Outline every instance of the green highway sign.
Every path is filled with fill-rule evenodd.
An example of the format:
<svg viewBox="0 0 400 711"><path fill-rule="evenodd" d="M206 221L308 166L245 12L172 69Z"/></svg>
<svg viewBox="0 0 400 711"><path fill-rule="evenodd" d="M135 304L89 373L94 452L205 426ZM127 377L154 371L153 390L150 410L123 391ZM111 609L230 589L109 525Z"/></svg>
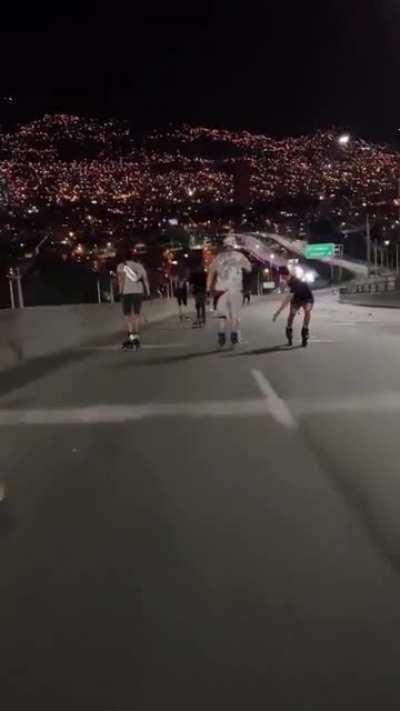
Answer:
<svg viewBox="0 0 400 711"><path fill-rule="evenodd" d="M305 251L305 255L307 259L327 259L331 258L335 256L336 246L334 243L319 243L315 244L308 244Z"/></svg>

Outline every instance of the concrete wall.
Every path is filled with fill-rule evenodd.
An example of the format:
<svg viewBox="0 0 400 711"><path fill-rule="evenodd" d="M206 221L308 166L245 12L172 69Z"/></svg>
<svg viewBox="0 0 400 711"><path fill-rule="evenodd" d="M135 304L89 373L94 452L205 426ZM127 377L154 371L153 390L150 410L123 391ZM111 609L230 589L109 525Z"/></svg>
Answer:
<svg viewBox="0 0 400 711"><path fill-rule="evenodd" d="M20 310L0 309L0 370L20 364L30 359L85 345L90 345L114 335L117 341L123 331L123 321L121 304L94 304L30 307ZM158 299L144 303L143 314L144 322L152 323L177 313L176 300Z"/></svg>

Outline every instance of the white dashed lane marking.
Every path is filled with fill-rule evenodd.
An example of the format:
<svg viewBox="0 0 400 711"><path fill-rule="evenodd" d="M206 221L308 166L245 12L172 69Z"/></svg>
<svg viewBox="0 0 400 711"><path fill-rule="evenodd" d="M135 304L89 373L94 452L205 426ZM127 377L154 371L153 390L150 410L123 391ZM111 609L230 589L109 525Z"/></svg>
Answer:
<svg viewBox="0 0 400 711"><path fill-rule="evenodd" d="M276 420L279 424L292 429L297 427L297 423L286 403L280 398L262 372L253 368L251 371L252 375L258 386L262 394L265 398L268 411L272 418Z"/></svg>

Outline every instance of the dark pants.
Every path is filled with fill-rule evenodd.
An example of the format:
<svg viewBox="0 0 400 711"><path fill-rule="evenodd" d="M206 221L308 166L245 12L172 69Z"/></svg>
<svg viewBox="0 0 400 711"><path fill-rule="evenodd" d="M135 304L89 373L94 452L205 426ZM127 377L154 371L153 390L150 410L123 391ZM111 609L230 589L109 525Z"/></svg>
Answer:
<svg viewBox="0 0 400 711"><path fill-rule="evenodd" d="M202 293L200 294L195 294L195 303L198 321L206 322L206 295Z"/></svg>

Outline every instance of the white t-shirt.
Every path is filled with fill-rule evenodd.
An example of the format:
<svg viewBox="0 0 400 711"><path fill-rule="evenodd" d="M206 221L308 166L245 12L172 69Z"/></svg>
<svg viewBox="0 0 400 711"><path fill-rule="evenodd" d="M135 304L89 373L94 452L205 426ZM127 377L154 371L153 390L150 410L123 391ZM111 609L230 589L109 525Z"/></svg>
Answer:
<svg viewBox="0 0 400 711"><path fill-rule="evenodd" d="M242 269L250 273L252 269L251 264L247 258L240 252L233 250L229 250L221 253L215 258L210 267L211 276L216 272L217 276L214 288L218 291L222 291L241 292L243 288L243 274Z"/></svg>
<svg viewBox="0 0 400 711"><path fill-rule="evenodd" d="M123 294L143 294L145 291L145 284L148 285L147 273L143 266L140 263L130 260L118 265L117 270L118 274L123 274L122 291Z"/></svg>

